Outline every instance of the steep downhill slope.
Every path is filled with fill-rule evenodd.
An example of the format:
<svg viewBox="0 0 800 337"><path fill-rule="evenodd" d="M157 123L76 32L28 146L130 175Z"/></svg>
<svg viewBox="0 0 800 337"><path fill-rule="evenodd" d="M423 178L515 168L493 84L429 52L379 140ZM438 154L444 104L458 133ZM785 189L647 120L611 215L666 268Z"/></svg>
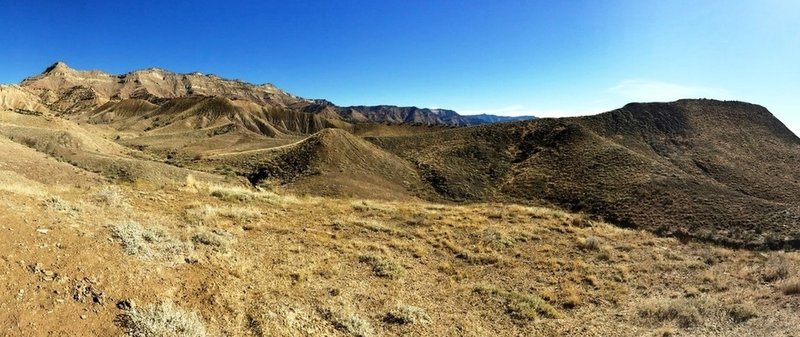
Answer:
<svg viewBox="0 0 800 337"><path fill-rule="evenodd" d="M800 168L800 141L764 108L746 103L703 100L684 100L671 103L631 104L621 109L590 117L539 120L531 122L492 125L404 137L372 138L374 143L414 163L422 175L442 196L456 200L521 200L552 203L574 210L601 215L618 224L649 229L666 234L699 238L729 245L768 248L800 245Z"/></svg>

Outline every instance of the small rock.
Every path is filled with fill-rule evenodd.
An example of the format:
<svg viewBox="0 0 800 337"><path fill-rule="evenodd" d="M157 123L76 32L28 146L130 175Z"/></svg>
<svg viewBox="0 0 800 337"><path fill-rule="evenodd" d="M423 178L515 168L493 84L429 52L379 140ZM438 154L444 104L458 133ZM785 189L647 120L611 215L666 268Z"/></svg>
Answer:
<svg viewBox="0 0 800 337"><path fill-rule="evenodd" d="M85 315L80 315L80 319L85 319L88 317Z"/></svg>
<svg viewBox="0 0 800 337"><path fill-rule="evenodd" d="M40 228L36 230L38 233L43 234L47 234L49 231L49 229L45 228Z"/></svg>

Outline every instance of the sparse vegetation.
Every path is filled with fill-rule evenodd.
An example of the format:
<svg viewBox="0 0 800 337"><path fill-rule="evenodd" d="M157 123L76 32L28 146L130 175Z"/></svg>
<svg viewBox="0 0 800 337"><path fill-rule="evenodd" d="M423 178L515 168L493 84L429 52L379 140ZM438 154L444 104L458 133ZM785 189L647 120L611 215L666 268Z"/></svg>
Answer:
<svg viewBox="0 0 800 337"><path fill-rule="evenodd" d="M487 295L497 297L503 300L508 313L512 318L524 320L535 320L541 318L560 318L562 316L554 307L538 296L534 294L512 291L508 291L492 286L478 286L474 288L476 294Z"/></svg>
<svg viewBox="0 0 800 337"><path fill-rule="evenodd" d="M296 197L288 195L281 195L268 191L261 190L255 191L240 187L215 185L217 186L210 186L209 191L210 195L224 201L241 203L253 201L263 201L278 204L290 204L299 202Z"/></svg>
<svg viewBox="0 0 800 337"><path fill-rule="evenodd" d="M424 309L414 306L401 304L398 305L386 315L385 320L390 323L395 324L431 324L431 318Z"/></svg>
<svg viewBox="0 0 800 337"><path fill-rule="evenodd" d="M170 301L165 301L154 305L147 306L141 309L133 309L128 312L121 315L118 321L130 337L207 337L208 333L202 319L197 313L185 310L176 306Z"/></svg>
<svg viewBox="0 0 800 337"><path fill-rule="evenodd" d="M225 201L243 202L255 200L260 199L261 195L257 192L253 191L243 188L239 187L217 186L213 186L209 188L210 194L215 197Z"/></svg>
<svg viewBox="0 0 800 337"><path fill-rule="evenodd" d="M691 298L689 299L663 300L657 300L651 301L640 306L639 311L640 317L648 321L655 323L661 323L671 321L684 328L692 327L700 324L703 320L704 315L709 308L709 303L703 298Z"/></svg>
<svg viewBox="0 0 800 337"><path fill-rule="evenodd" d="M600 250L601 246L601 239L596 236L588 236L579 242L582 248L588 250Z"/></svg>
<svg viewBox="0 0 800 337"><path fill-rule="evenodd" d="M392 279L400 279L406 272L403 266L388 258L380 256L368 254L359 256L359 261L370 266L375 275Z"/></svg>
<svg viewBox="0 0 800 337"><path fill-rule="evenodd" d="M790 274L791 270L791 265L784 255L778 255L771 258L767 262L764 271L763 277L764 281L769 282L773 282L781 280L785 278Z"/></svg>
<svg viewBox="0 0 800 337"><path fill-rule="evenodd" d="M110 226L112 237L120 242L125 252L129 255L135 256L146 259L153 258L153 259L164 260L172 259L176 257L182 257L188 253L189 249L186 244L173 238L162 229L157 227L153 228L146 228L134 221L129 221L116 224Z"/></svg>
<svg viewBox="0 0 800 337"><path fill-rule="evenodd" d="M51 195L46 198L45 199L44 203L47 208L59 212L63 212L73 216L81 211L81 207L79 205L71 203L65 200L58 196Z"/></svg>
<svg viewBox="0 0 800 337"><path fill-rule="evenodd" d="M799 295L800 295L800 278L793 278L785 281L780 287L781 291L786 295L794 296Z"/></svg>
<svg viewBox="0 0 800 337"><path fill-rule="evenodd" d="M208 246L215 250L222 252L228 251L231 239L231 234L227 233L220 229L205 229L196 233L192 237L192 241L198 244Z"/></svg>
<svg viewBox="0 0 800 337"><path fill-rule="evenodd" d="M471 264L480 265L487 265L499 263L499 259L495 254L477 253L471 252L467 250L460 250L456 255L456 257Z"/></svg>
<svg viewBox="0 0 800 337"><path fill-rule="evenodd" d="M228 219L238 224L249 222L258 218L261 214L260 210L250 207L237 207L233 206L223 207L218 207L206 204L194 205L186 209L184 217L188 222L194 225L210 225L214 224L221 218Z"/></svg>
<svg viewBox="0 0 800 337"><path fill-rule="evenodd" d="M353 313L349 313L327 312L325 316L333 324L336 329L347 333L355 337L372 337L376 335L374 329L370 323L370 322Z"/></svg>
<svg viewBox="0 0 800 337"><path fill-rule="evenodd" d="M95 199L100 202L106 205L114 207L119 207L125 205L124 199L119 188L116 186L106 186L101 189L95 193Z"/></svg>
<svg viewBox="0 0 800 337"><path fill-rule="evenodd" d="M748 321L754 318L758 317L758 312L752 303L743 303L739 304L735 304L731 306L726 310L728 314L735 323L743 323Z"/></svg>

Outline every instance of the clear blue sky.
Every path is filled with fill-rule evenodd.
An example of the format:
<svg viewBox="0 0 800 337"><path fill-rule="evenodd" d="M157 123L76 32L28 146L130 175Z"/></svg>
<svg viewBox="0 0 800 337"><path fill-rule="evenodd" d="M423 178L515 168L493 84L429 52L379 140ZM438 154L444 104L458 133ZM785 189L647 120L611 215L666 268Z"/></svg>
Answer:
<svg viewBox="0 0 800 337"><path fill-rule="evenodd" d="M100 69L115 73L156 66L179 72L199 71L258 83L269 82L303 97L325 98L341 105L366 104L390 104L450 108L466 113L533 114L543 116L592 114L619 107L630 101L661 101L687 97L700 97L743 100L765 105L797 133L800 123L800 0L696 0L565 1L446 0L190 1L38 1L0 0L0 83L14 83L59 59L78 69Z"/></svg>

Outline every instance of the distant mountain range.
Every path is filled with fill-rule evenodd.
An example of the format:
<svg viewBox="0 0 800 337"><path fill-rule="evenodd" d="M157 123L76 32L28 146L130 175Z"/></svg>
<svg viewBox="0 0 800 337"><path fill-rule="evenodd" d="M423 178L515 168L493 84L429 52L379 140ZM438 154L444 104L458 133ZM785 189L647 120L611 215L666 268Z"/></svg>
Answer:
<svg viewBox="0 0 800 337"><path fill-rule="evenodd" d="M464 126L533 119L533 116L511 117L488 115L465 116L451 110L382 105L378 106L356 106L342 107L321 99L305 99L286 92L270 84L257 85L238 80L225 79L217 76L198 73L180 74L157 68L139 70L120 75L109 74L101 71L81 71L73 69L61 62L57 62L38 75L25 79L16 90L25 89L17 97L34 95L41 100L32 103L31 98L0 101L7 108L19 108L39 110L49 110L56 113L71 114L92 110L105 104L129 99L142 100L160 106L173 99L202 96L224 98L228 100L249 102L271 111L288 111L311 114L322 118L349 123L410 123L428 125Z"/></svg>

